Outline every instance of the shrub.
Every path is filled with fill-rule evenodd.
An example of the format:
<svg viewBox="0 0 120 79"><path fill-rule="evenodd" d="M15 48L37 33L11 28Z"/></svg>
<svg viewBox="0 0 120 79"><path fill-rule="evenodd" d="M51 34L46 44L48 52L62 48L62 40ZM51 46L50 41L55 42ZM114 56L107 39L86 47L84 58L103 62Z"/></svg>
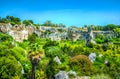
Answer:
<svg viewBox="0 0 120 79"><path fill-rule="evenodd" d="M89 79L113 79L108 76L109 75L102 74L98 74L93 76Z"/></svg>
<svg viewBox="0 0 120 79"><path fill-rule="evenodd" d="M4 34L0 33L0 41L12 41L13 40L12 36L8 35L9 34Z"/></svg>
<svg viewBox="0 0 120 79"><path fill-rule="evenodd" d="M88 42L87 47L92 48L94 47L94 44L92 42Z"/></svg>
<svg viewBox="0 0 120 79"><path fill-rule="evenodd" d="M19 77L23 76L22 75L21 71L22 69L18 62L14 57L15 56L10 56L4 57L4 56L0 58L0 68L1 66L0 71L0 79L15 79L13 77L17 76ZM18 79L17 77L16 79Z"/></svg>
<svg viewBox="0 0 120 79"><path fill-rule="evenodd" d="M99 38L95 39L95 41L99 44L105 43L104 42L104 40L103 40Z"/></svg>
<svg viewBox="0 0 120 79"><path fill-rule="evenodd" d="M83 55L77 55L79 56L75 56L70 59L70 66L72 69L73 70L77 72L79 76L80 75L91 75L92 73L93 68L92 63L87 56Z"/></svg>
<svg viewBox="0 0 120 79"><path fill-rule="evenodd" d="M43 49L44 49L51 46L57 46L58 44L58 42L49 40L47 40L47 41L43 47Z"/></svg>
<svg viewBox="0 0 120 79"><path fill-rule="evenodd" d="M81 54L81 52L84 52L84 48L81 46L77 46L75 47L74 47L73 51L73 55L71 56L75 56Z"/></svg>
<svg viewBox="0 0 120 79"><path fill-rule="evenodd" d="M60 48L57 46L50 46L52 47L47 47L45 50L45 54L47 57L54 58L56 56L61 56L62 52Z"/></svg>
<svg viewBox="0 0 120 79"><path fill-rule="evenodd" d="M37 70L36 73L36 79L47 79L47 77L44 71L42 70Z"/></svg>

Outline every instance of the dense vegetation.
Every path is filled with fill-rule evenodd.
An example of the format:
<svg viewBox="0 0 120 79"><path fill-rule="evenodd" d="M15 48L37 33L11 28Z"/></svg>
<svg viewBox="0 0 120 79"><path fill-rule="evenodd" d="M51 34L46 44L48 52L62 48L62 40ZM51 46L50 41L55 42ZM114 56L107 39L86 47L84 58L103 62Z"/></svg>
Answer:
<svg viewBox="0 0 120 79"><path fill-rule="evenodd" d="M34 67L36 67L36 74L35 72L36 79L50 79L54 78L54 75L58 73L61 70L68 71L72 70L76 72L78 76L90 76L91 78L92 79L102 79L103 77L107 77L107 79L120 79L120 42L119 44L120 38L120 29L119 25L115 25L111 24L103 27L99 27L99 28L103 28L100 30L113 30L117 35L118 36L114 38L114 37L107 38L107 36L101 35L96 36L95 40L96 42L96 44L94 44L90 43L89 45L85 45L85 41L83 40L82 39L74 42L70 40L54 41L50 41L52 40L44 38L40 38L35 34L33 33L32 35L28 37L28 40L25 40L21 43L20 43L16 41L10 36L6 34L0 33L0 79L30 79L31 77L31 73L33 76L34 72ZM17 18L16 17L17 21L12 19L14 17L6 17L7 20L6 21L3 17L0 21L1 22L5 21L4 22L6 23L8 21L12 23L12 24L17 23L19 24L20 20L21 19ZM88 57L91 52L97 53L96 54L96 58L94 62L91 62ZM58 63L54 61L54 57L55 57L58 56L61 62L61 64L58 64ZM27 20L22 23L25 23L27 25L28 22L33 23L32 21L28 20ZM95 28L93 29L99 30L98 27L93 27ZM41 56L45 55L44 56L44 57ZM107 64L106 62L107 60Z"/></svg>

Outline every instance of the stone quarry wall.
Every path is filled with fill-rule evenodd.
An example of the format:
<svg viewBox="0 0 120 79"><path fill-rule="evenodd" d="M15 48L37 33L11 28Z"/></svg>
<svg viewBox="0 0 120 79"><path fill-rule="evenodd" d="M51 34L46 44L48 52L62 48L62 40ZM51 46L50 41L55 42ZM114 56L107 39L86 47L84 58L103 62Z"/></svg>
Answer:
<svg viewBox="0 0 120 79"><path fill-rule="evenodd" d="M45 27L41 26L37 28L36 27L31 25L27 26L23 25L25 24L17 25L12 26L9 22L8 24L0 23L0 32L8 34L12 36L16 41L21 42L25 39L27 39L29 35L32 35L30 34L35 33L40 37L50 38L52 40L56 40L69 39L75 41L81 39L87 40L85 41L87 42L93 40L95 38L96 34L104 34L104 35L108 34L112 36L114 36L114 33L110 31L94 31L90 28L87 30L81 30L74 28L69 29L69 28L56 28L44 26ZM66 30L64 31L66 32L60 33L58 31L58 29ZM52 33L50 34L45 34L45 31L48 30Z"/></svg>

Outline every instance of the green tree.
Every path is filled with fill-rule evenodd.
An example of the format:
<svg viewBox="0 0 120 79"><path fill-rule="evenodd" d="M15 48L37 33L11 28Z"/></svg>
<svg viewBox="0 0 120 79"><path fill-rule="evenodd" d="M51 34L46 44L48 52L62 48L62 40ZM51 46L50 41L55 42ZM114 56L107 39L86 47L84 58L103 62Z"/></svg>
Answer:
<svg viewBox="0 0 120 79"><path fill-rule="evenodd" d="M8 22L9 22L14 25L15 24L21 24L21 22L20 18L12 16L8 16L10 15L6 16L7 23Z"/></svg>
<svg viewBox="0 0 120 79"><path fill-rule="evenodd" d="M75 55L73 52L72 46L70 45L65 44L62 48L61 46L61 48L63 52L64 53L72 57L73 56ZM76 51L75 49L74 51Z"/></svg>
<svg viewBox="0 0 120 79"><path fill-rule="evenodd" d="M34 43L35 43L35 42L37 38L37 34L33 33L33 34L28 36L28 41L31 43L29 44Z"/></svg>
<svg viewBox="0 0 120 79"><path fill-rule="evenodd" d="M84 52L84 48L81 46L77 46L75 47L74 47L72 55L72 57L78 55L82 54Z"/></svg>
<svg viewBox="0 0 120 79"><path fill-rule="evenodd" d="M31 65L30 66L30 62L28 58L27 57L27 50L25 53L25 50L23 48L19 47L15 47L11 49L11 53L17 60L18 61L19 61L24 69L25 73L28 73L29 70ZM27 66L26 67L26 65L27 65Z"/></svg>
<svg viewBox="0 0 120 79"><path fill-rule="evenodd" d="M120 28L116 28L113 30L117 37L120 37Z"/></svg>
<svg viewBox="0 0 120 79"><path fill-rule="evenodd" d="M28 53L29 57L30 60L32 65L32 70L31 79L35 79L36 66L38 65L40 60L41 60L42 57L43 59L44 53L41 49L41 51L30 51L28 52L29 54Z"/></svg>
<svg viewBox="0 0 120 79"><path fill-rule="evenodd" d="M54 61L54 57L59 56L57 57L61 57L62 53L61 49L59 47L55 46L49 46L51 47L47 47L45 50L45 54L47 58L48 57L49 58L49 62L46 69L46 72L48 79L50 79L54 78L54 76L58 70L57 66L59 65ZM52 72L51 73L51 71L52 71Z"/></svg>
<svg viewBox="0 0 120 79"><path fill-rule="evenodd" d="M46 20L48 21L45 21L43 25L46 26L52 26L53 25L51 21L50 20Z"/></svg>
<svg viewBox="0 0 120 79"><path fill-rule="evenodd" d="M60 56L62 53L61 49L57 46L49 46L51 47L47 47L45 50L45 54L47 57L54 58L56 56Z"/></svg>
<svg viewBox="0 0 120 79"><path fill-rule="evenodd" d="M12 56L8 56L6 57L4 56L0 58L0 68L1 66L0 71L0 78L3 79L12 79L16 76L20 77L18 78L20 79L22 75L21 70L22 70L20 65L16 59Z"/></svg>
<svg viewBox="0 0 120 79"><path fill-rule="evenodd" d="M12 41L13 40L12 36L11 36L7 34L0 33L0 40L1 42L6 41Z"/></svg>
<svg viewBox="0 0 120 79"><path fill-rule="evenodd" d="M66 27L64 24L60 23L59 26L60 27Z"/></svg>
<svg viewBox="0 0 120 79"><path fill-rule="evenodd" d="M24 20L23 23L24 24L27 26L28 25L34 24L35 23L31 20Z"/></svg>
<svg viewBox="0 0 120 79"><path fill-rule="evenodd" d="M109 24L105 26L104 29L105 30L111 30L111 31L117 27L119 27L117 25L113 24Z"/></svg>
<svg viewBox="0 0 120 79"><path fill-rule="evenodd" d="M45 49L48 47L54 46L58 46L59 43L56 41L52 41L48 39L44 46L42 47Z"/></svg>
<svg viewBox="0 0 120 79"><path fill-rule="evenodd" d="M0 23L6 23L7 19L6 21L6 18L1 18L0 16Z"/></svg>
<svg viewBox="0 0 120 79"><path fill-rule="evenodd" d="M104 43L105 37L104 35L98 34L97 34L95 39L96 43L100 44Z"/></svg>

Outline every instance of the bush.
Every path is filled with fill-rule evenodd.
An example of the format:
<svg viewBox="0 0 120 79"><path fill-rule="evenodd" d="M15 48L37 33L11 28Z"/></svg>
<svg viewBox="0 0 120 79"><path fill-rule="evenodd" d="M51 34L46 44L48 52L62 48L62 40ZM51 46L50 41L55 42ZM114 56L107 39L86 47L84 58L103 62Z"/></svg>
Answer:
<svg viewBox="0 0 120 79"><path fill-rule="evenodd" d="M47 41L43 47L43 49L44 49L51 46L57 46L59 43L55 41L47 40Z"/></svg>
<svg viewBox="0 0 120 79"><path fill-rule="evenodd" d="M93 68L92 63L87 56L83 55L77 55L79 56L74 56L74 57L70 59L70 66L72 69L73 70L77 72L79 76L80 75L91 75L92 73Z"/></svg>
<svg viewBox="0 0 120 79"><path fill-rule="evenodd" d="M96 75L91 77L90 79L113 79L108 76L109 75L102 74L98 74Z"/></svg>
<svg viewBox="0 0 120 79"><path fill-rule="evenodd" d="M14 79L12 78L16 76L21 77L22 75L21 71L22 69L20 65L16 59L15 60L14 56L8 56L6 57L1 57L0 60L0 68L1 66L0 71L0 79Z"/></svg>
<svg viewBox="0 0 120 79"><path fill-rule="evenodd" d="M33 33L33 34L28 36L28 41L30 41L30 43L34 43L36 40L38 36L36 35L38 34Z"/></svg>
<svg viewBox="0 0 120 79"><path fill-rule="evenodd" d="M0 33L0 41L12 41L13 40L12 36L11 36L7 34Z"/></svg>
<svg viewBox="0 0 120 79"><path fill-rule="evenodd" d="M56 56L61 56L62 52L60 48L57 46L50 46L52 47L47 47L45 50L45 54L47 57L54 58Z"/></svg>
<svg viewBox="0 0 120 79"><path fill-rule="evenodd" d="M95 41L99 44L105 43L104 42L104 40L103 40L99 38L95 39Z"/></svg>
<svg viewBox="0 0 120 79"><path fill-rule="evenodd" d="M87 47L92 48L94 47L94 44L92 42L88 42Z"/></svg>
<svg viewBox="0 0 120 79"><path fill-rule="evenodd" d="M83 51L84 53L84 48L81 46L78 46L74 47L73 51L72 56L75 56L81 54Z"/></svg>
<svg viewBox="0 0 120 79"><path fill-rule="evenodd" d="M36 73L36 79L47 79L47 77L44 71L42 70L37 70Z"/></svg>

